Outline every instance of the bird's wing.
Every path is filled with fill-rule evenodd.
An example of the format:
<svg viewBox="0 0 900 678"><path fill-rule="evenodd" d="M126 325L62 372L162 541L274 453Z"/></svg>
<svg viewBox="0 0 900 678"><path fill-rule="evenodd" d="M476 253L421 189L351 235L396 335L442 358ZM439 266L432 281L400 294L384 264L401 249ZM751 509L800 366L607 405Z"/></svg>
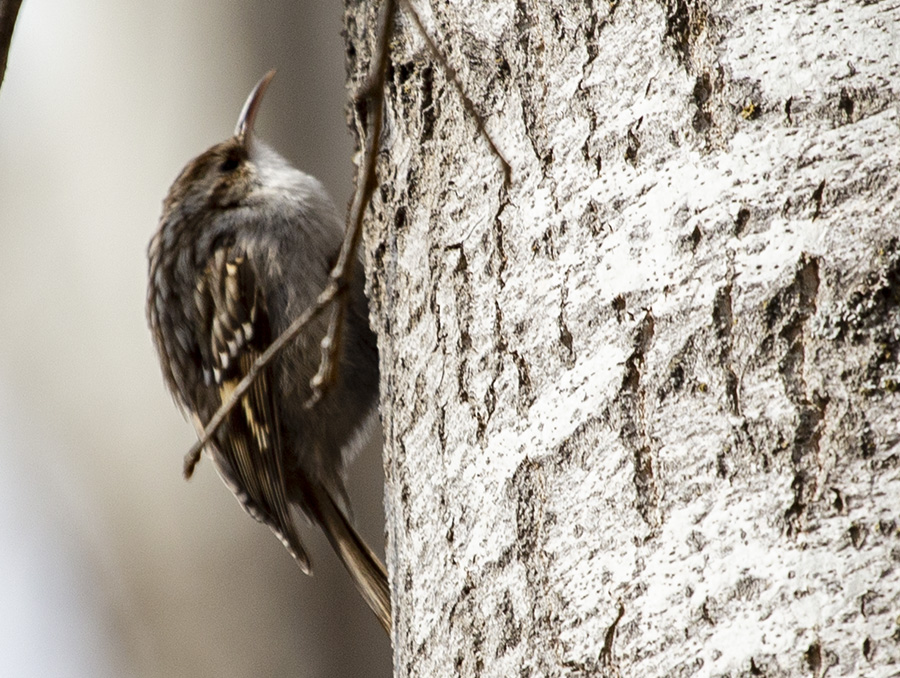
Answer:
<svg viewBox="0 0 900 678"><path fill-rule="evenodd" d="M210 411L200 412L205 424L219 406L229 398L234 389L272 340L265 299L257 283L256 271L245 253L233 246L224 246L215 250L195 291L194 301L202 319L200 347ZM310 572L310 563L298 535L289 509L283 465L283 441L270 368L266 368L258 376L251 387L232 410L216 440L216 448L222 459L220 469L224 478L248 513L271 528L280 538L304 571Z"/></svg>

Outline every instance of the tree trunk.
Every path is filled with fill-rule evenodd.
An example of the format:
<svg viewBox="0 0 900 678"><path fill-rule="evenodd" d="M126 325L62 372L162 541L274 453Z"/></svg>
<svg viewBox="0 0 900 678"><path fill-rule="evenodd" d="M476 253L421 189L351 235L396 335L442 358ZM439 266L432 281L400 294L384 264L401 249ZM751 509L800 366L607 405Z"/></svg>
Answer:
<svg viewBox="0 0 900 678"><path fill-rule="evenodd" d="M900 671L900 366L900 138L897 6L886 3L602 2L463 0L416 5L513 171L508 191L498 163L408 16L401 14L392 48L380 182L365 234L372 312L381 352L389 568L395 608L394 662L396 676L888 676ZM357 87L370 61L378 3L350 4L347 19L350 78Z"/></svg>

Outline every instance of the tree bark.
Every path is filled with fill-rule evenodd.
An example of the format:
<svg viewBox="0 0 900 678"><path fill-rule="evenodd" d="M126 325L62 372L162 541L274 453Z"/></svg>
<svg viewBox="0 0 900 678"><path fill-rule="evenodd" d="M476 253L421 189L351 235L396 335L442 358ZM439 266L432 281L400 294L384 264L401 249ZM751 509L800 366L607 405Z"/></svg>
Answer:
<svg viewBox="0 0 900 678"><path fill-rule="evenodd" d="M900 366L900 117L898 113L900 8L883 3L618 2L466 1L417 3L418 10L513 169L512 186L505 190L499 165L409 18L401 14L391 52L380 182L365 232L370 293L381 356L389 565L395 613L394 660L396 676L889 676L900 670ZM347 26L350 83L357 87L371 58L376 6L348 3Z"/></svg>

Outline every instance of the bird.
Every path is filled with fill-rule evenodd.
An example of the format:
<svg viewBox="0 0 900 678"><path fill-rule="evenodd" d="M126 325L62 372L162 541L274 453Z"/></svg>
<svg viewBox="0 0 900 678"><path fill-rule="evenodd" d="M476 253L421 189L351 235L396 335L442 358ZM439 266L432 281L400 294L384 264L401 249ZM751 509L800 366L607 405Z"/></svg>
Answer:
<svg viewBox="0 0 900 678"><path fill-rule="evenodd" d="M158 227L148 247L149 271L147 317L165 381L178 406L193 423L199 434L258 358L295 318L312 306L328 282L343 239L342 221L321 182L296 168L256 136L254 126L261 102L275 72L271 70L257 83L244 104L233 135L190 160L167 191ZM377 422L379 371L377 340L369 325L363 263L356 256L342 303L346 303L335 380L313 407L307 406L314 393L310 384L319 367L319 339L328 331L321 313L267 365L233 408L205 448L220 476L248 514L273 530L305 573L311 574L311 564L297 528L297 513L320 527L383 628L391 634L391 601L386 569L351 525L345 468Z"/></svg>

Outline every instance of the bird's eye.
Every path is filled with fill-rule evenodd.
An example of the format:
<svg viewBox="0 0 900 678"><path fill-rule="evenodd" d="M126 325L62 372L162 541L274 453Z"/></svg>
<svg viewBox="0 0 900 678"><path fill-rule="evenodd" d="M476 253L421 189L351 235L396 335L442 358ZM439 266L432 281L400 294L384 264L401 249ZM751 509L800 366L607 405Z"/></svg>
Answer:
<svg viewBox="0 0 900 678"><path fill-rule="evenodd" d="M240 163L240 159L234 155L230 155L224 159L219 166L219 170L224 173L229 173L237 169Z"/></svg>

